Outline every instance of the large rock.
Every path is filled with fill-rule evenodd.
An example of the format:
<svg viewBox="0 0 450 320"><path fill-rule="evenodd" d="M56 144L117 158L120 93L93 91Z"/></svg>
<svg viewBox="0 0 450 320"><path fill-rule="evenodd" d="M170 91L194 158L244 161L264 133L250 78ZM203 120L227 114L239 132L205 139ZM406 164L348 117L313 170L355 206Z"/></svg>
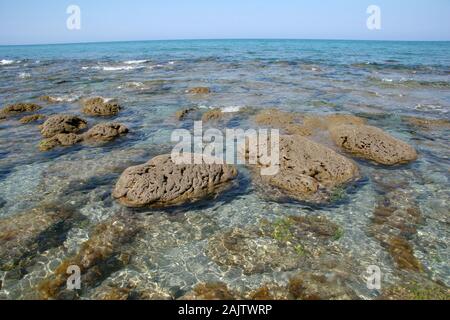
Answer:
<svg viewBox="0 0 450 320"><path fill-rule="evenodd" d="M99 97L95 97L82 102L83 108L83 113L93 116L115 116L120 112L121 108L119 104L114 100L107 100L103 98Z"/></svg>
<svg viewBox="0 0 450 320"><path fill-rule="evenodd" d="M280 136L280 169L278 173L274 175L261 175L261 181L279 189L285 194L293 198L300 200L324 200L319 198L323 196L316 194L322 190L332 191L336 186L337 187L353 180L359 176L359 170L356 164L352 161L330 149L313 141L298 135L288 136Z"/></svg>
<svg viewBox="0 0 450 320"><path fill-rule="evenodd" d="M97 142L106 142L111 141L122 135L126 134L129 132L128 128L123 125L119 123L102 123L95 126L89 130L84 134L84 139L88 141Z"/></svg>
<svg viewBox="0 0 450 320"><path fill-rule="evenodd" d="M58 134L76 133L87 127L87 122L84 120L78 117L70 115L56 115L49 118L41 127L41 133L45 138L50 138Z"/></svg>
<svg viewBox="0 0 450 320"><path fill-rule="evenodd" d="M386 133L380 129L372 126L362 125L342 125L330 128L331 137L338 146L351 153L360 157L386 165L392 165L406 163L417 159L417 154L414 148L404 142L397 139Z"/></svg>
<svg viewBox="0 0 450 320"><path fill-rule="evenodd" d="M130 207L161 206L178 204L195 201L201 198L219 191L229 182L236 177L237 171L234 166L211 164L175 164L172 160L170 155L162 155L154 158L145 164L128 168L122 175L117 183L112 195L124 205Z"/></svg>

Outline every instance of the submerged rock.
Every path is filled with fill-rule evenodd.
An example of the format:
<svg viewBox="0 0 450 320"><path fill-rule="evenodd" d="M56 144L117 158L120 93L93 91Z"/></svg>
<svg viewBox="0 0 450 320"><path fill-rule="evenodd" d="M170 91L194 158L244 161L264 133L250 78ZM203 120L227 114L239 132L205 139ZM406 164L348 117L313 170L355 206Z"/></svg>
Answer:
<svg viewBox="0 0 450 320"><path fill-rule="evenodd" d="M76 133L87 127L87 122L79 117L71 115L56 115L51 117L47 120L45 122L41 127L41 134L46 138L50 138L58 134Z"/></svg>
<svg viewBox="0 0 450 320"><path fill-rule="evenodd" d="M171 159L171 155L162 155L152 159L145 164L128 168L122 175L117 183L113 193L114 198L124 205L130 207L161 206L172 205L195 201L207 196L218 192L237 176L237 171L234 166L211 164L175 164Z"/></svg>
<svg viewBox="0 0 450 320"><path fill-rule="evenodd" d="M34 112L41 109L42 107L34 103L17 103L15 104L11 104L0 110L0 115L5 117L9 116L13 116L19 114L27 112Z"/></svg>
<svg viewBox="0 0 450 320"><path fill-rule="evenodd" d="M20 119L20 123L24 124L28 124L34 122L40 121L41 120L45 120L47 117L44 115L37 114L35 115L26 116Z"/></svg>
<svg viewBox="0 0 450 320"><path fill-rule="evenodd" d="M129 131L128 128L123 125L119 123L102 123L95 126L86 132L83 137L86 141L97 142L106 142L111 141L122 135L126 135Z"/></svg>
<svg viewBox="0 0 450 320"><path fill-rule="evenodd" d="M26 266L29 259L32 259L37 253L62 244L65 239L64 235L70 229L72 225L80 216L76 214L71 210L61 207L47 206L38 207L22 213L11 216L6 218L0 219L0 270L6 271L11 270L19 266Z"/></svg>
<svg viewBox="0 0 450 320"><path fill-rule="evenodd" d="M68 277L67 270L69 266L79 266L82 277L81 282L84 288L97 284L113 272L122 268L129 263L129 255L123 255L121 250L124 245L131 242L139 231L139 227L132 218L124 216L118 216L96 226L90 235L89 240L82 244L81 248L77 254L63 261L56 269L53 275L39 283L37 289L42 299L48 299L57 298L64 294L65 287Z"/></svg>
<svg viewBox="0 0 450 320"><path fill-rule="evenodd" d="M231 291L225 283L217 282L215 283L203 283L199 284L190 292L179 299L180 300L222 300L220 301L229 300L236 300L241 299L237 293Z"/></svg>
<svg viewBox="0 0 450 320"><path fill-rule="evenodd" d="M264 184L268 184L278 189L283 193L295 199L302 200L315 200L322 201L326 195L319 194L319 190L331 191L335 188L356 179L359 175L359 170L354 162L326 147L306 138L297 135L295 136L280 136L280 168L278 173L274 175L260 175L260 182Z"/></svg>
<svg viewBox="0 0 450 320"><path fill-rule="evenodd" d="M207 111L203 114L202 119L203 122L216 121L220 120L223 116L223 113L220 108L216 108Z"/></svg>
<svg viewBox="0 0 450 320"><path fill-rule="evenodd" d="M299 217L292 216L272 221L262 220L258 228L250 228L246 229L236 228L218 233L209 239L206 253L217 265L228 267L238 267L247 275L278 271L288 271L298 269L327 252L334 250L333 242L339 240L342 230L335 224L323 217Z"/></svg>
<svg viewBox="0 0 450 320"><path fill-rule="evenodd" d="M93 116L115 116L120 112L121 108L117 101L113 100L109 101L101 97L91 98L86 100L82 102L83 107L82 111L86 114Z"/></svg>
<svg viewBox="0 0 450 320"><path fill-rule="evenodd" d="M423 130L431 130L437 128L450 128L450 121L446 119L433 119L416 117L406 116L405 116L401 118L411 125Z"/></svg>
<svg viewBox="0 0 450 320"><path fill-rule="evenodd" d="M195 87L188 90L188 93L193 94L209 94L211 92L210 88L206 87Z"/></svg>
<svg viewBox="0 0 450 320"><path fill-rule="evenodd" d="M83 136L72 133L67 133L69 134L62 133L64 134L58 134L50 138L42 140L39 145L39 149L42 151L49 151L55 148L60 146L65 147L71 146L83 141Z"/></svg>
<svg viewBox="0 0 450 320"><path fill-rule="evenodd" d="M393 137L378 128L365 125L342 125L330 128L331 137L338 146L355 155L385 165L395 165L409 162L417 159L417 153L414 148L404 142Z"/></svg>

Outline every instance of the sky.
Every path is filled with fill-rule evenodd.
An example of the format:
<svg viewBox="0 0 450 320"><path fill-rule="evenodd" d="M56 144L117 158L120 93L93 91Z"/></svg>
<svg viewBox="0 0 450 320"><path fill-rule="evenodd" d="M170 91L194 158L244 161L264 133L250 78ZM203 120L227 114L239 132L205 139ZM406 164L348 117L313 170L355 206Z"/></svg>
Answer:
<svg viewBox="0 0 450 320"><path fill-rule="evenodd" d="M94 0L38 0L0 0L0 45L19 44L38 44L142 40L191 39L285 38L292 39L334 39L377 40L450 40L450 0L291 0ZM69 5L78 5L81 11L81 30L68 30L66 22L69 16L66 11ZM366 22L369 17L366 9L371 5L378 5L381 11L381 30L368 30Z"/></svg>

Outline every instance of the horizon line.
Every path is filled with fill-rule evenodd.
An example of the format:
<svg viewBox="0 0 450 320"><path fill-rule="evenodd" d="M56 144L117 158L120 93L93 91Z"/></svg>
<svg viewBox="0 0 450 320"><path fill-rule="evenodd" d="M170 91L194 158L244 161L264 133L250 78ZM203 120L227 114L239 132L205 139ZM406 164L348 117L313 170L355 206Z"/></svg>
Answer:
<svg viewBox="0 0 450 320"><path fill-rule="evenodd" d="M267 40L307 41L355 41L378 42L450 42L450 40L415 40L393 39L352 39L338 38L334 39L326 38L191 38L182 38L178 39L149 39L127 40L84 41L76 42L65 42L43 43L34 43L12 44L0 44L0 47L25 46L39 46L62 45L72 45L95 44L121 43L134 42L149 42L168 41L166 42L175 41L233 41L240 40L244 41Z"/></svg>

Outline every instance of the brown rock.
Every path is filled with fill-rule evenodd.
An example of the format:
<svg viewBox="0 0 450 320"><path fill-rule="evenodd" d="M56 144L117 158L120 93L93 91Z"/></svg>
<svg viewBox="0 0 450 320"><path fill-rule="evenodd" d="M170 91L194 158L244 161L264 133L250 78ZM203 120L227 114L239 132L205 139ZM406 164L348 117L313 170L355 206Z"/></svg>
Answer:
<svg viewBox="0 0 450 320"><path fill-rule="evenodd" d="M122 135L126 134L129 132L128 128L121 124L117 123L103 123L95 126L89 130L83 135L84 139L88 141L99 142L104 142L111 141Z"/></svg>
<svg viewBox="0 0 450 320"><path fill-rule="evenodd" d="M221 109L217 108L209 110L203 114L202 119L203 122L213 121L217 121L221 119L223 116Z"/></svg>
<svg viewBox="0 0 450 320"><path fill-rule="evenodd" d="M57 298L64 289L68 277L67 270L68 266L79 266L82 276L82 282L84 286L92 285L111 273L125 266L127 262L120 258L121 252L121 247L125 244L131 242L139 231L139 227L132 218L124 216L119 216L111 219L96 226L92 232L89 239L81 247L79 252L75 255L63 261L56 269L53 275L38 284L37 289L42 299L46 299Z"/></svg>
<svg viewBox="0 0 450 320"><path fill-rule="evenodd" d="M39 149L42 151L49 151L57 147L61 146L65 147L74 145L82 141L83 137L79 135L72 133L68 133L70 134L58 134L50 138L42 140L39 145Z"/></svg>
<svg viewBox="0 0 450 320"><path fill-rule="evenodd" d="M21 119L20 118L20 123L24 124L28 124L34 122L35 122L46 119L46 116L38 114L34 115L26 116Z"/></svg>
<svg viewBox="0 0 450 320"><path fill-rule="evenodd" d="M371 160L381 164L392 165L406 163L417 159L417 154L414 148L403 142L391 136L380 129L375 127L364 125L343 125L330 128L331 137L336 144L345 150L360 157Z"/></svg>
<svg viewBox="0 0 450 320"><path fill-rule="evenodd" d="M210 88L206 87L195 87L188 90L188 93L193 94L209 94L211 92Z"/></svg>
<svg viewBox="0 0 450 320"><path fill-rule="evenodd" d="M181 121L185 119L187 115L196 110L195 108L188 108L176 112L176 116L177 120Z"/></svg>
<svg viewBox="0 0 450 320"><path fill-rule="evenodd" d="M36 104L32 103L19 103L15 104L12 104L7 106L1 110L0 111L0 115L3 115L4 117L16 115L22 113L29 112L33 112L41 109L42 107Z"/></svg>
<svg viewBox="0 0 450 320"><path fill-rule="evenodd" d="M354 162L328 148L301 136L280 136L280 169L277 175L271 175L261 176L262 182L274 186L295 199L302 200L313 198L319 189L323 188L329 190L355 179L359 174L359 170Z"/></svg>
<svg viewBox="0 0 450 320"><path fill-rule="evenodd" d="M184 202L195 201L208 195L213 194L222 189L225 185L236 177L237 171L234 166L211 164L184 164L176 165L171 159L171 155L163 155L154 158L145 164L128 168L122 175L117 183L112 195L124 205L130 207L161 206L179 204Z"/></svg>
<svg viewBox="0 0 450 320"><path fill-rule="evenodd" d="M402 119L412 125L420 128L421 129L429 130L438 127L450 128L450 121L446 119L432 119L415 117L407 116L403 116Z"/></svg>
<svg viewBox="0 0 450 320"><path fill-rule="evenodd" d="M120 105L115 101L107 101L103 98L99 97L95 97L82 102L83 108L83 113L93 116L114 116L118 114L121 109Z"/></svg>
<svg viewBox="0 0 450 320"><path fill-rule="evenodd" d="M76 133L87 127L87 122L84 120L78 117L70 115L56 115L49 118L41 127L41 133L45 138L50 138L57 134L68 133Z"/></svg>
<svg viewBox="0 0 450 320"><path fill-rule="evenodd" d="M193 291L180 298L180 300L235 300L239 299L238 295L230 290L225 283L203 283L196 286Z"/></svg>

